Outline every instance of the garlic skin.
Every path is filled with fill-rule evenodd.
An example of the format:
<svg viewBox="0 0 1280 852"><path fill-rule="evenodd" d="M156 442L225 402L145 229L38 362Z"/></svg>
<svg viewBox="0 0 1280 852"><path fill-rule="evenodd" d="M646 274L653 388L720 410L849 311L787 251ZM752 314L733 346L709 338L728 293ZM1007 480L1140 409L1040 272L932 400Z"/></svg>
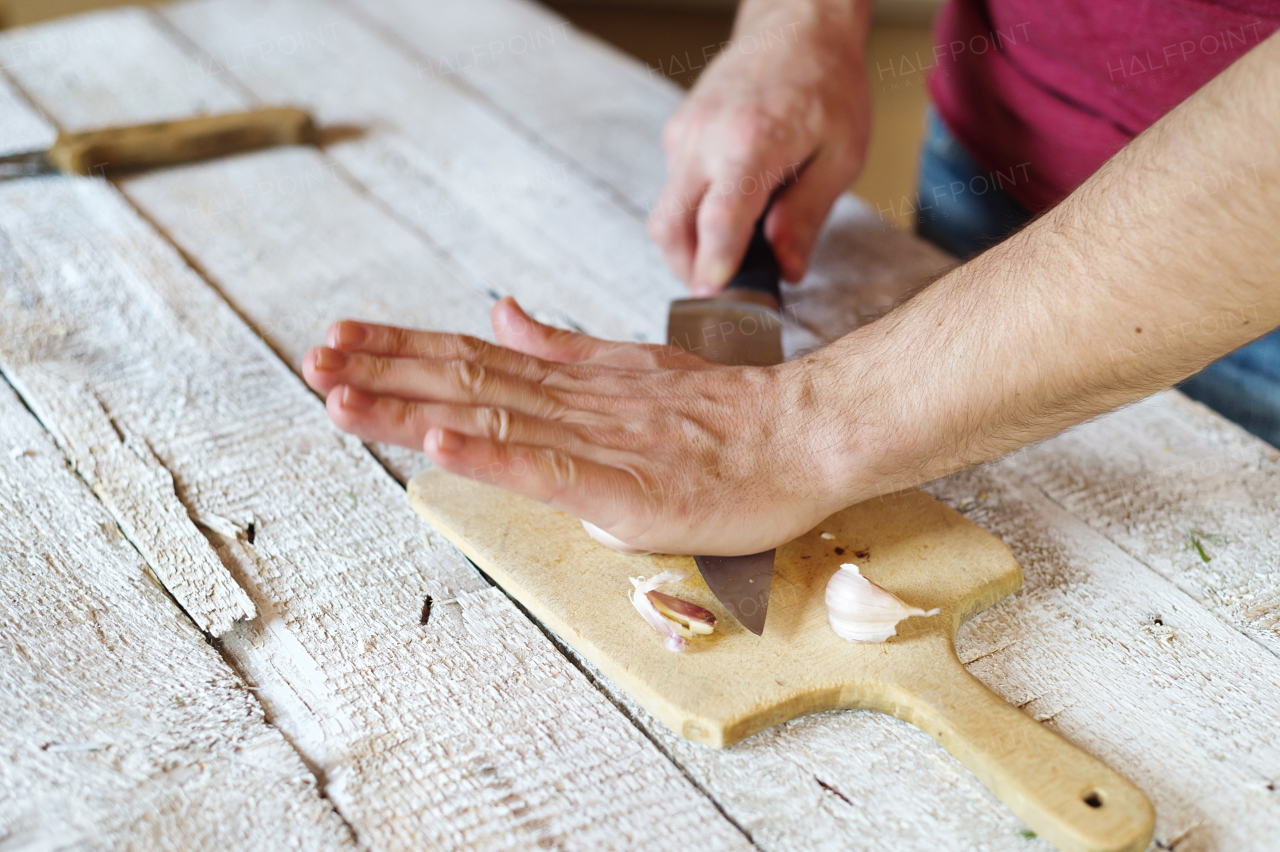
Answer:
<svg viewBox="0 0 1280 852"><path fill-rule="evenodd" d="M824 592L831 626L836 633L848 641L859 643L880 643L896 634L896 625L905 618L916 616L932 616L941 613L940 609L924 610L907 604L896 596L861 575L857 566L846 562L830 579Z"/></svg>
<svg viewBox="0 0 1280 852"><path fill-rule="evenodd" d="M620 553L627 555L646 555L652 552L630 547L619 539L587 521L581 520L582 525L589 536L594 540Z"/></svg>
<svg viewBox="0 0 1280 852"><path fill-rule="evenodd" d="M682 652L687 644L676 624L661 614L648 596L648 592L668 583L684 579L687 575L682 572L669 570L661 573L647 580L640 578L628 578L634 587L630 595L631 603L648 624L664 636L664 645L669 651Z"/></svg>
<svg viewBox="0 0 1280 852"><path fill-rule="evenodd" d="M676 629L684 639L690 639L697 635L707 635L713 633L716 620L714 614L702 607L682 599L654 590L645 594L661 615L674 622Z"/></svg>

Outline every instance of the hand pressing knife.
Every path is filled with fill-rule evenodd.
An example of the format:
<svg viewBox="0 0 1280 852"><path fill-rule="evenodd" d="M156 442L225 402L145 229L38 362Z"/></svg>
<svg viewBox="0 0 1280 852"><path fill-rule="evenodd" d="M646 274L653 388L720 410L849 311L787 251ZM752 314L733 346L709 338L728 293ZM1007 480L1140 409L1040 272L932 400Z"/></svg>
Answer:
<svg viewBox="0 0 1280 852"><path fill-rule="evenodd" d="M677 300L671 304L668 321L668 338L671 344L713 361L730 366L771 366L782 362L780 267L764 233L763 214L756 225L741 267L722 292L713 297ZM767 612L774 562L775 550L735 557L695 556L695 561L708 587L734 618L758 636L762 634Z"/></svg>
<svg viewBox="0 0 1280 852"><path fill-rule="evenodd" d="M36 151L0 158L0 180L52 173L63 173L84 175L184 163L281 145L309 144L315 141L315 126L306 111L292 108L268 108L246 112L209 116L149 124L108 128L75 133L61 133L49 151Z"/></svg>

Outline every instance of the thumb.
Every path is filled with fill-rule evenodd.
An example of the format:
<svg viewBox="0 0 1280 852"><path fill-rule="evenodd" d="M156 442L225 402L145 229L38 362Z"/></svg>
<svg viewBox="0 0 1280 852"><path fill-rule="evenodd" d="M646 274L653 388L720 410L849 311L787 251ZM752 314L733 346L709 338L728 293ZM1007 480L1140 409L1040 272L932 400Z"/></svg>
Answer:
<svg viewBox="0 0 1280 852"><path fill-rule="evenodd" d="M582 334L546 325L529 317L512 297L508 296L497 301L491 313L491 322L499 345L545 360L563 363L577 363L595 357L613 348L615 344Z"/></svg>

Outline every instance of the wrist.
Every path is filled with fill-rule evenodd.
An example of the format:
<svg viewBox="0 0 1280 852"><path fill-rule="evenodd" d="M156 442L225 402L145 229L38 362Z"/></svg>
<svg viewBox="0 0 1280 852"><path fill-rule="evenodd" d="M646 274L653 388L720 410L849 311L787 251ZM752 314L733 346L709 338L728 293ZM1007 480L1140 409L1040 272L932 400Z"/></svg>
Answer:
<svg viewBox="0 0 1280 852"><path fill-rule="evenodd" d="M810 41L814 40L837 43L845 50L855 51L860 64L870 26L872 4L870 0L772 0L744 0L735 19L732 36L734 40L769 32L784 44L802 40Z"/></svg>
<svg viewBox="0 0 1280 852"><path fill-rule="evenodd" d="M887 389L879 363L883 360L872 352L874 341L867 335L854 333L827 347L783 365L787 420L800 425L803 461L800 472L811 485L817 520L858 502L914 485L906 467L916 441L892 394Z"/></svg>

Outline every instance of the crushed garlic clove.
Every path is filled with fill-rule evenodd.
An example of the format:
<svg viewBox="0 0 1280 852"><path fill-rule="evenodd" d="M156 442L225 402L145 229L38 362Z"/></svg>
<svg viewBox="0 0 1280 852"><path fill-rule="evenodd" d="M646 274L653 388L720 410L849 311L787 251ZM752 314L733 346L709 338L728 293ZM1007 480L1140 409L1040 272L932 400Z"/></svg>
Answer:
<svg viewBox="0 0 1280 852"><path fill-rule="evenodd" d="M924 610L907 604L895 595L862 576L856 564L846 563L831 577L826 587L825 598L829 613L829 622L837 634L848 641L862 643L881 643L896 634L896 625L906 618L916 616L932 616L941 613L940 609Z"/></svg>
<svg viewBox="0 0 1280 852"><path fill-rule="evenodd" d="M713 632L716 619L711 612L693 603L656 591L648 591L647 596L660 614L675 622L678 628L683 628L689 632L690 638L694 635L705 635Z"/></svg>
<svg viewBox="0 0 1280 852"><path fill-rule="evenodd" d="M711 633L716 619L713 614L701 607L673 596L653 591L659 586L684 579L686 574L676 571L666 571L648 580L641 578L629 578L634 588L630 595L630 601L647 623L664 636L664 644L667 649L675 652L684 651L686 640Z"/></svg>
<svg viewBox="0 0 1280 852"><path fill-rule="evenodd" d="M686 645L685 638L677 628L676 623L665 617L659 612L648 596L649 592L662 585L683 579L687 576L683 572L673 571L666 571L647 580L643 578L629 578L634 588L630 594L631 603L648 624L664 636L664 647L674 652L683 651Z"/></svg>

